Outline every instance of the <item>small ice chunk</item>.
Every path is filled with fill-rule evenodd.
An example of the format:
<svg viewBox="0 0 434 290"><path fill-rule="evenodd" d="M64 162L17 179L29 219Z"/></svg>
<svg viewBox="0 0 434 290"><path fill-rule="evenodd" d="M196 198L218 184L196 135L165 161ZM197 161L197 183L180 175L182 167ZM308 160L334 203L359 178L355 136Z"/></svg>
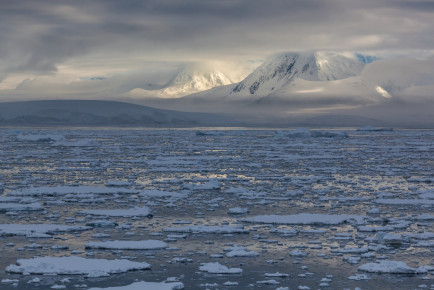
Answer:
<svg viewBox="0 0 434 290"><path fill-rule="evenodd" d="M268 279L270 280L263 280L255 282L258 284L271 285L280 285L280 282L277 281L273 279Z"/></svg>
<svg viewBox="0 0 434 290"><path fill-rule="evenodd" d="M249 212L249 209L247 208L236 207L232 208L229 208L228 213L229 214L244 214Z"/></svg>
<svg viewBox="0 0 434 290"><path fill-rule="evenodd" d="M228 257L255 257L259 255L259 253L252 251L248 251L245 247L239 246L235 246L229 249L231 250L225 254Z"/></svg>
<svg viewBox="0 0 434 290"><path fill-rule="evenodd" d="M101 228L104 227L115 227L119 225L115 222L108 220L95 220L93 221L87 222L86 225L88 226Z"/></svg>
<svg viewBox="0 0 434 290"><path fill-rule="evenodd" d="M289 255L293 257L304 257L308 255L309 253L301 251L302 250L296 250L298 249L291 251Z"/></svg>

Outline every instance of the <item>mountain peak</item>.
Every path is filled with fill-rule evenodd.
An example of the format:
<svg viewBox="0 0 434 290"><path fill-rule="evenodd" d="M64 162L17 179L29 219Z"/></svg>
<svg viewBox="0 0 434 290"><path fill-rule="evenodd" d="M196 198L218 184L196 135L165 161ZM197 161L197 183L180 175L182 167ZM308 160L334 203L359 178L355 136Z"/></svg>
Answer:
<svg viewBox="0 0 434 290"><path fill-rule="evenodd" d="M248 94L252 95L275 91L290 83L294 78L298 78L310 81L326 81L342 79L358 75L366 64L352 54L321 51L314 51L312 52L287 52L274 55L268 59L244 80L233 89L232 94Z"/></svg>
<svg viewBox="0 0 434 290"><path fill-rule="evenodd" d="M227 85L234 83L225 74L208 64L200 63L190 63L182 66L174 77L168 83L166 87L158 90L146 90L138 88L130 91L130 96L137 97L172 98L176 98L195 93L213 88L219 86Z"/></svg>
<svg viewBox="0 0 434 290"><path fill-rule="evenodd" d="M218 86L227 85L233 82L223 73L207 64L199 63L185 64L169 84L169 88L175 86L182 90L188 91L191 90L200 91L209 89Z"/></svg>

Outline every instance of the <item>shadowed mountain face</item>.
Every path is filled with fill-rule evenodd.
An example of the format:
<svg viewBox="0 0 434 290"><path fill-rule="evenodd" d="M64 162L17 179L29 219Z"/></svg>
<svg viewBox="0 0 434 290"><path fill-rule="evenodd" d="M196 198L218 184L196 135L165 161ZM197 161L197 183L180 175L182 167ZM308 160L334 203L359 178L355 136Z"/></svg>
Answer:
<svg viewBox="0 0 434 290"><path fill-rule="evenodd" d="M216 115L201 113L191 113L159 109L127 103L108 101L78 100L52 100L48 101L36 101L20 102L0 103L0 124L13 125L110 125L165 126L196 126L201 125L228 124L231 122L227 119Z"/></svg>

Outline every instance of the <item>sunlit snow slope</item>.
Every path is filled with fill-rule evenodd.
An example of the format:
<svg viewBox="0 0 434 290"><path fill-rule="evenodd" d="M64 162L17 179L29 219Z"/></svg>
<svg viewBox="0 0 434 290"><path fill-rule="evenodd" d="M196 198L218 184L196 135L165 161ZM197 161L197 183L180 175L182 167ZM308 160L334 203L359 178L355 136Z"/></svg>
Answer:
<svg viewBox="0 0 434 290"><path fill-rule="evenodd" d="M201 64L189 64L182 68L177 74L166 86L167 87L157 90L146 90L139 88L133 89L129 94L130 96L138 98L142 97L169 98L176 98L202 91L204 91L216 87L230 84L233 82L226 75L209 65Z"/></svg>

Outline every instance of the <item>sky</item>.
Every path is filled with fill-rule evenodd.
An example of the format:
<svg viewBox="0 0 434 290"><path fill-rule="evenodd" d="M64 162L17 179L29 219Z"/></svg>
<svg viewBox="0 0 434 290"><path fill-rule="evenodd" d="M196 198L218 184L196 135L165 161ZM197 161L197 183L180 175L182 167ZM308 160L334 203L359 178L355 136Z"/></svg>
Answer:
<svg viewBox="0 0 434 290"><path fill-rule="evenodd" d="M139 87L156 87L164 85L182 63L211 61L236 82L240 80L270 54L285 51L314 50L339 50L374 51L388 54L413 53L417 55L434 51L434 1L426 0L208 0L91 0L66 1L62 0L0 0L0 101L55 98L118 98L131 89Z"/></svg>

